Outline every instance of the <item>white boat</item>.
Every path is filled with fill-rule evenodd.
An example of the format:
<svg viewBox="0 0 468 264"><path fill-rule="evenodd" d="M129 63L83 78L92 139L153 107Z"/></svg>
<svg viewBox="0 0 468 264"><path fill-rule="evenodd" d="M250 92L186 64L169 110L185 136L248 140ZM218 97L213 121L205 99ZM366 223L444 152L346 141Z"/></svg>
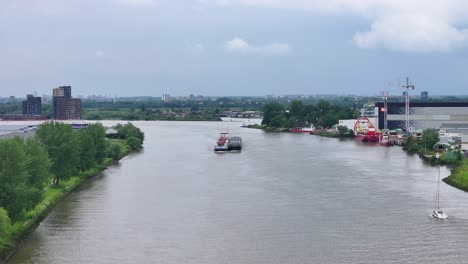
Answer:
<svg viewBox="0 0 468 264"><path fill-rule="evenodd" d="M445 219L449 216L441 210L434 210L432 213L432 217L440 219Z"/></svg>
<svg viewBox="0 0 468 264"><path fill-rule="evenodd" d="M440 197L439 193L440 189L440 164L438 167L439 170L438 171L437 190L436 197L436 203L435 208L432 213L432 217L436 218L437 219L447 219L448 217L448 215L440 209L440 201L439 197ZM436 153L436 158L439 159L440 155L439 153Z"/></svg>

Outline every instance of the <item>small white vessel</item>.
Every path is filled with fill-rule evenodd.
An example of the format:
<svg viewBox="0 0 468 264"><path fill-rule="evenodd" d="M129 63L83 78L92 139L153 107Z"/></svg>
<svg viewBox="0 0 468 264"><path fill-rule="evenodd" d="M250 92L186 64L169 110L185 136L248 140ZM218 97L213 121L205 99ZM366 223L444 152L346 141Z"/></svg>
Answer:
<svg viewBox="0 0 468 264"><path fill-rule="evenodd" d="M439 171L438 172L437 186L436 201L436 203L435 208L432 213L432 217L433 217L437 219L447 219L448 217L449 216L440 209L440 203L439 199L440 195L439 196L440 184L440 164L438 167ZM436 153L436 158L439 159L440 155L439 153Z"/></svg>
<svg viewBox="0 0 468 264"><path fill-rule="evenodd" d="M441 210L440 209L438 210L434 210L432 213L432 217L440 219L445 219L449 216Z"/></svg>

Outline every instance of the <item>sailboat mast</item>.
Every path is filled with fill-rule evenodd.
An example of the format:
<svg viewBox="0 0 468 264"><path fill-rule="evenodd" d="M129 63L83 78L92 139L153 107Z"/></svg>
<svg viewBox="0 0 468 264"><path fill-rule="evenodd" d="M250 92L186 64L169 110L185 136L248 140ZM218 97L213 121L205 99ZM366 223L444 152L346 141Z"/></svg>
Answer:
<svg viewBox="0 0 468 264"><path fill-rule="evenodd" d="M438 165L438 173L437 188L437 209L439 212L440 208L440 201L439 197L440 183L440 165Z"/></svg>

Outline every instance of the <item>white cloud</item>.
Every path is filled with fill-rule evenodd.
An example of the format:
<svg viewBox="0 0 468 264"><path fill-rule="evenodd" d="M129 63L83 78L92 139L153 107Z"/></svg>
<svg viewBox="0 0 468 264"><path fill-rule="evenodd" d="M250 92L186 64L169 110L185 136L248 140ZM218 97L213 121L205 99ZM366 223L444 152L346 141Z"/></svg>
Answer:
<svg viewBox="0 0 468 264"><path fill-rule="evenodd" d="M356 45L361 48L373 48L382 47L394 50L425 52L443 52L468 45L468 29L460 26L468 23L468 1L464 0L325 0L218 0L198 0L204 4L214 4L226 6L239 5L271 8L294 9L306 9L312 12L327 14L352 14L372 20L369 30L355 33L353 40Z"/></svg>
<svg viewBox="0 0 468 264"><path fill-rule="evenodd" d="M354 41L357 46L361 48L373 48L381 46L393 50L400 50L420 52L439 51L447 51L467 45L468 41L468 32L466 29L460 30L443 21L439 21L431 17L423 16L394 15L377 19L372 25L370 31L356 33L354 37Z"/></svg>
<svg viewBox="0 0 468 264"><path fill-rule="evenodd" d="M281 43L274 43L263 46L255 46L250 44L246 41L240 38L236 37L231 40L226 42L225 49L230 52L247 53L270 55L280 56L289 54L292 50L289 44Z"/></svg>

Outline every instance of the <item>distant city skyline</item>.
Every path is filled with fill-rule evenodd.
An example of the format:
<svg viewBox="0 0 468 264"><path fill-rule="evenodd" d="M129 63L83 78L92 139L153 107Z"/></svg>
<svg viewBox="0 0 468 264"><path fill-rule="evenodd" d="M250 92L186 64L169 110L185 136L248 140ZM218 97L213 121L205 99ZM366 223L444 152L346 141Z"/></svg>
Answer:
<svg viewBox="0 0 468 264"><path fill-rule="evenodd" d="M348 96L365 97L382 97L381 91L379 94L358 94L344 93L338 94L329 93L307 94L295 94L291 93L279 94L250 95L215 95L193 94L188 94L174 95L170 94L152 95L131 95L127 96L99 94L79 95L74 96L75 98L90 99L100 98L104 99L125 98L137 98L141 97L156 98L160 98L164 100L169 97L171 99L184 99L182 98L191 99L230 97L260 97L258 98L279 97L326 97L330 96L335 97L344 97ZM422 96L426 98L435 97L445 97L449 96L468 97L468 93L464 94L432 94L426 91L416 92L418 91L410 92L410 97L414 98ZM16 96L17 95L6 95L0 94L0 98L9 98L22 99L27 98L28 94ZM31 95L42 97L43 100L49 100L53 98L53 93L47 94L32 93ZM390 96L394 98L399 97L404 98L405 94L404 90L397 93L387 93L387 96Z"/></svg>
<svg viewBox="0 0 468 264"><path fill-rule="evenodd" d="M455 0L440 1L368 0L292 0L288 1L266 0L107 0L100 1L80 0L61 1L57 0L23 1L8 0L0 3L0 95L22 97L35 91L38 95L49 94L53 87L72 85L76 95L102 94L108 96L161 96L166 93L176 96L192 94L210 96L261 96L269 94L338 94L377 95L385 89L396 96L403 92L387 84L410 77L416 87L414 95L426 90L431 95L467 95L468 76L464 72L468 65L468 29L464 26L468 21L468 3Z"/></svg>

